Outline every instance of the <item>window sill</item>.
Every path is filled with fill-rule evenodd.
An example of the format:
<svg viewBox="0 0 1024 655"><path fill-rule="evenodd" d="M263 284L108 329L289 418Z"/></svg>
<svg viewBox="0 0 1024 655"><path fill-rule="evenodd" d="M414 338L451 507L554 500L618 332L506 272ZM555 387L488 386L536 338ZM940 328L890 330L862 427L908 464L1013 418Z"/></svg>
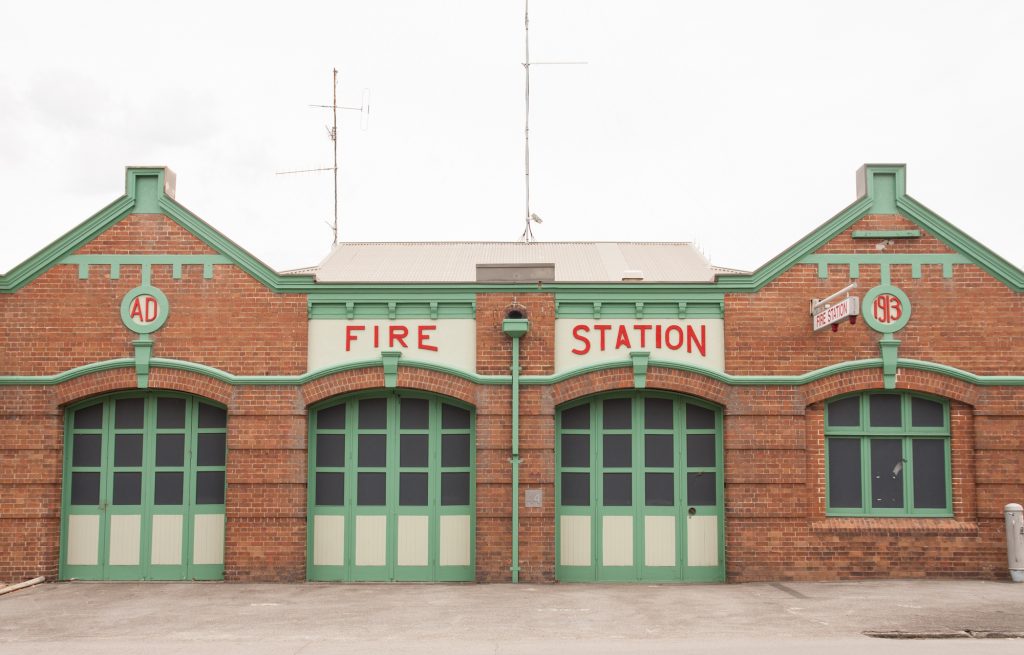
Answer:
<svg viewBox="0 0 1024 655"><path fill-rule="evenodd" d="M911 534L917 536L963 535L975 535L979 533L978 523L971 521L963 521L950 517L830 517L810 523L812 532L852 534L866 534L894 536Z"/></svg>

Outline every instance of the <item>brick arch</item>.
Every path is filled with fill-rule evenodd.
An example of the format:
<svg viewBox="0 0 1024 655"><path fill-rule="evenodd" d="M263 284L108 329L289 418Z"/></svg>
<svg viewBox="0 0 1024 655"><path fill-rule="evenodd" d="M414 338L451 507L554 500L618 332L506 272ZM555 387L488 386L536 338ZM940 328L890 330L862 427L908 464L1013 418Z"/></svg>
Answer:
<svg viewBox="0 0 1024 655"><path fill-rule="evenodd" d="M977 386L949 376L933 372L914 369L900 368L898 372L895 391L905 391L927 393L957 401L972 406L977 404L979 391ZM803 387L804 404L808 406L842 394L867 391L884 390L884 383L880 369L864 370L837 374L814 382Z"/></svg>
<svg viewBox="0 0 1024 655"><path fill-rule="evenodd" d="M91 397L121 391L139 391L136 374L134 368L126 367L86 374L56 385L53 391L53 397L55 405L64 406ZM194 395L226 405L230 405L234 388L229 384L208 376L195 372L155 367L150 372L148 388L144 391L177 391Z"/></svg>
<svg viewBox="0 0 1024 655"><path fill-rule="evenodd" d="M383 368L376 366L336 373L310 382L301 387L306 405L311 405L331 397L361 391L376 389L385 390ZM407 366L399 366L397 388L423 391L453 398L476 407L478 385L455 375Z"/></svg>
<svg viewBox="0 0 1024 655"><path fill-rule="evenodd" d="M727 404L730 392L728 385L698 373L656 366L652 366L647 370L646 389L672 392L699 398L723 406ZM590 372L563 381L553 385L553 402L555 406L583 397L610 391L626 391L634 389L633 369L629 366Z"/></svg>

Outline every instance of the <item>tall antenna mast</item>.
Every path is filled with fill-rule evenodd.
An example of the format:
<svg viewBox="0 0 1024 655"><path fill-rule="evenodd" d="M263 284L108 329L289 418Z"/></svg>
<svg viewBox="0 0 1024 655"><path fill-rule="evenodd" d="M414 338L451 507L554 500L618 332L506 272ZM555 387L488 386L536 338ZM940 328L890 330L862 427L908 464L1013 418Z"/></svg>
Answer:
<svg viewBox="0 0 1024 655"><path fill-rule="evenodd" d="M338 159L338 144L337 109L353 110L361 112L361 129L365 130L368 126L369 108L369 90L364 88L361 106L357 107L338 106L337 100L338 71L335 67L332 71L332 105L325 105L311 104L310 107L321 108L328 108L332 110L332 125L326 129L333 146L333 166L289 171L278 172L277 175L326 171L333 171L333 197L334 205L333 222L328 223L332 230L332 247L338 243L339 226Z"/></svg>
<svg viewBox="0 0 1024 655"><path fill-rule="evenodd" d="M524 0L525 58L523 64L525 72L525 128L524 132L525 154L525 228L520 238L521 242L529 243L535 241L532 229L532 223L543 223L542 219L531 211L530 192L530 158L529 135L530 101L530 67L534 65L578 65L588 63L584 61L563 61L531 62L529 50L529 0Z"/></svg>

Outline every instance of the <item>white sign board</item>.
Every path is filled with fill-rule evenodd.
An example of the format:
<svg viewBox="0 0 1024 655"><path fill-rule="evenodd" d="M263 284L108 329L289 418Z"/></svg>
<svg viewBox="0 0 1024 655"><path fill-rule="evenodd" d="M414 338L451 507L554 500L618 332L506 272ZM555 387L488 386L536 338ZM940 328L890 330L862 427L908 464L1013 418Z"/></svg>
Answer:
<svg viewBox="0 0 1024 655"><path fill-rule="evenodd" d="M402 353L400 361L415 361L432 363L471 373L476 371L476 325L473 319L415 320L363 320L311 319L309 323L308 371L313 371L345 363L378 360L384 351L397 351Z"/></svg>
<svg viewBox="0 0 1024 655"><path fill-rule="evenodd" d="M813 330L818 331L842 320L859 314L859 298L851 296L826 307L823 307L814 313L812 317L813 323Z"/></svg>
<svg viewBox="0 0 1024 655"><path fill-rule="evenodd" d="M556 319L555 324L555 373L558 374L598 364L614 362L628 362L630 352L649 352L651 361L664 361L688 364L717 371L724 371L724 320L718 319Z"/></svg>

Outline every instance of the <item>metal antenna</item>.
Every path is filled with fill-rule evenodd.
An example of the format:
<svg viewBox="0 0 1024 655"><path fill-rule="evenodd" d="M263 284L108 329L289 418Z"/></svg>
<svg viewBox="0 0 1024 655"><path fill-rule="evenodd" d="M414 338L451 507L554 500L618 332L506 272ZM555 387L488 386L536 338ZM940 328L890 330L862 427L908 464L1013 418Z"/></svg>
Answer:
<svg viewBox="0 0 1024 655"><path fill-rule="evenodd" d="M326 129L333 146L333 166L308 169L278 172L277 175L326 171L333 171L334 212L333 223L329 223L333 236L332 247L338 243L339 216L338 211L339 198L338 189L338 140L337 113L338 109L361 111L361 129L367 129L369 113L369 89L363 89L362 103L360 107L337 106L337 85L338 71L335 67L332 71L332 105L326 105L312 104L308 107L321 108L328 108L332 110L332 125Z"/></svg>
<svg viewBox="0 0 1024 655"><path fill-rule="evenodd" d="M534 65L581 65L589 63L584 61L559 61L531 62L529 51L529 0L524 0L525 58L523 64L525 72L525 209L525 228L520 238L521 242L529 243L535 241L531 225L533 223L543 223L542 218L531 212L530 193L530 158L529 135L530 99L530 67Z"/></svg>

